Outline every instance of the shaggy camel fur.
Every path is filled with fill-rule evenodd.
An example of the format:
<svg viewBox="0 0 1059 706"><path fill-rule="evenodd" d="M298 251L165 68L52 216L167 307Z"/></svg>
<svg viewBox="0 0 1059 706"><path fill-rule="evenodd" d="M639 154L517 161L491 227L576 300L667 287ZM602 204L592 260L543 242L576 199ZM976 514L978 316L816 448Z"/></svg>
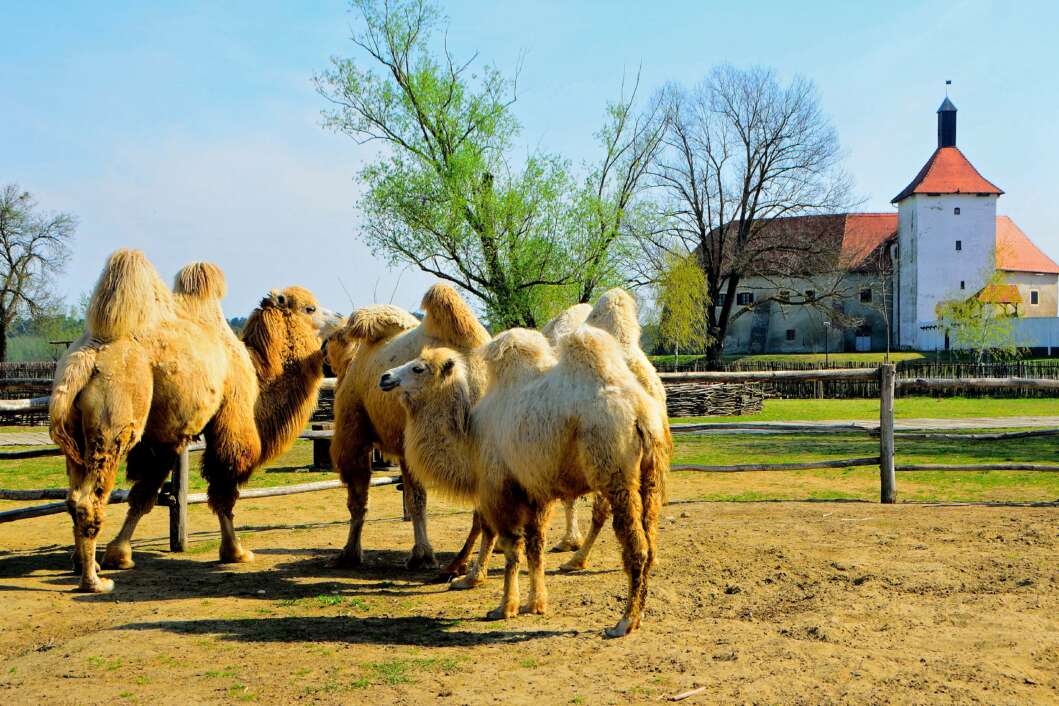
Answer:
<svg viewBox="0 0 1059 706"><path fill-rule="evenodd" d="M386 372L378 383L382 390L396 390L408 416L404 447L410 463L426 478L455 497L475 502L483 520L483 540L477 564L485 565L497 536L505 554L504 596L499 607L487 616L494 619L513 617L519 609L518 567L523 549L530 567L530 594L522 612L542 614L547 607L542 558L548 514L555 499L574 498L593 490L602 494L613 508L615 532L622 546L629 591L625 614L606 635L617 638L638 627L646 594L648 574L655 558L657 518L669 454L663 414L626 365L624 351L610 333L584 326L560 340L558 361L543 334L523 329L508 330L478 351L488 366L489 388L479 403L474 404L466 356L444 348L425 351L422 357Z"/></svg>
<svg viewBox="0 0 1059 706"><path fill-rule="evenodd" d="M443 346L464 352L488 342L490 336L454 288L438 283L428 290L421 303L425 316L422 322L395 306L373 306L359 310L351 316L345 328L329 341L329 359L339 365L335 370L339 378L335 395L335 427L331 447L332 462L346 485L350 525L346 544L334 562L337 567L359 566L363 560L361 541L362 528L367 509L372 449L377 447L387 458L400 460L414 533L414 545L407 563L408 568L437 567L427 533L425 506L427 493L416 477L417 469L405 463L403 440L406 413L394 396L384 394L378 387L379 377L386 369L415 358L427 347ZM477 394L484 381L484 366L472 366L471 389ZM453 565L445 570L445 576L461 573L465 567Z"/></svg>
<svg viewBox="0 0 1059 706"><path fill-rule="evenodd" d="M321 332L337 323L336 316L319 307L311 293L299 286L271 292L249 318L242 343L237 339L224 318L219 302L226 289L221 270L210 263L193 263L180 270L172 293L140 251L119 250L110 257L96 286L87 315L87 332L66 354L58 366L49 408L51 436L65 453L70 486L67 503L74 522L75 566L81 573L80 592L106 592L113 588L113 580L98 577L94 550L119 462L127 454L127 477L133 481L126 520L117 537L108 545L102 564L113 569L133 567L130 542L138 520L153 507L162 483L175 465L186 442L201 434L206 439L201 472L208 482L209 504L219 519L222 537L219 557L226 562L250 561L254 555L241 547L233 526L233 508L241 487L253 470L289 447L313 410L322 373Z"/></svg>
<svg viewBox="0 0 1059 706"><path fill-rule="evenodd" d="M661 405L663 415L666 419L666 437L671 441L666 413L666 392L656 370L639 346L641 332L635 300L624 289L614 288L602 295L595 306L580 304L570 307L542 328L542 332L553 347L557 348L560 340L584 323L606 331L615 337L624 350L627 364L645 390ZM593 501L593 520L587 540L582 537L576 518L576 500L564 500L565 520L565 534L553 550L558 551L576 550L576 554L559 568L562 572L585 569L591 548L608 516L609 510L603 497L597 494Z"/></svg>

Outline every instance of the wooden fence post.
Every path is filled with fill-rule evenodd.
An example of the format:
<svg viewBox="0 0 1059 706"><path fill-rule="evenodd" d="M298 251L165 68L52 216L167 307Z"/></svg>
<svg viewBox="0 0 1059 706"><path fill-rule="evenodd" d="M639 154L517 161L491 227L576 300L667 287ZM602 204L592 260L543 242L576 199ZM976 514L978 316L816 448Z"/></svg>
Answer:
<svg viewBox="0 0 1059 706"><path fill-rule="evenodd" d="M331 440L326 438L314 438L312 442L313 446L313 468L324 470L328 470L332 468L330 453ZM312 424L310 428L314 431L324 431L324 424Z"/></svg>
<svg viewBox="0 0 1059 706"><path fill-rule="evenodd" d="M175 552L186 552L188 535L188 509L189 453L186 445L181 449L178 462L172 473L172 503L169 507L170 517L170 551Z"/></svg>
<svg viewBox="0 0 1059 706"><path fill-rule="evenodd" d="M895 451L894 430L894 407L896 371L894 364L884 364L879 367L880 393L880 469L881 503L890 504L896 503Z"/></svg>

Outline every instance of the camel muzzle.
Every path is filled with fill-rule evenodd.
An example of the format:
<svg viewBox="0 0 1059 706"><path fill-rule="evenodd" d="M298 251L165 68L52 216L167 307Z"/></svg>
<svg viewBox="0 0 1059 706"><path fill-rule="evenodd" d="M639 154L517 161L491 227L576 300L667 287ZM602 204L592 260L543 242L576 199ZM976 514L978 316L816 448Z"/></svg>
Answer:
<svg viewBox="0 0 1059 706"><path fill-rule="evenodd" d="M379 386L383 391L390 391L400 386L400 379L388 372L383 374L380 379Z"/></svg>

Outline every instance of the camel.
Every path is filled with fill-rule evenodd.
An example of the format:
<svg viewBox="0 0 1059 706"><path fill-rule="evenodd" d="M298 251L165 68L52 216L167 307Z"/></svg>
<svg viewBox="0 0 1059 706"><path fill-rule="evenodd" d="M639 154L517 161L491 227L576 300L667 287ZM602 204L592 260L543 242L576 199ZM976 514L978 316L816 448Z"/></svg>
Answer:
<svg viewBox="0 0 1059 706"><path fill-rule="evenodd" d="M477 564L484 568L497 537L505 555L504 592L500 606L486 616L491 619L507 619L519 612L518 568L523 550L529 563L530 587L528 601L520 612L542 614L548 609L542 555L549 512L555 500L575 498L592 491L602 494L613 510L615 532L621 544L630 587L625 613L606 636L618 638L639 627L649 572L655 561L657 518L670 456L664 414L627 366L624 350L613 336L595 327L583 326L559 340L558 359L542 333L521 329L505 331L475 353L486 362L490 386L476 405L466 355L445 348L429 349L415 360L387 371L378 382L381 390L394 392L406 411L405 452L410 464L432 484L458 499L475 502L483 521L483 539Z"/></svg>
<svg viewBox="0 0 1059 706"><path fill-rule="evenodd" d="M68 351L58 365L49 408L51 436L64 452L70 484L67 502L74 523L75 567L81 574L79 592L109 592L114 586L112 579L99 577L94 551L119 462L127 455L127 478L132 481L126 519L117 537L107 546L102 563L106 568L132 568L131 538L140 518L154 506L160 488L188 441L202 434L206 443L200 470L208 482L208 500L221 525L221 562L247 562L254 554L242 547L234 530L233 511L240 489L255 469L288 449L314 409L322 371L321 339L340 319L320 306L309 291L297 286L270 292L250 316L241 342L228 325L218 303L227 290L222 271L214 265L202 262L189 264L179 272L171 292L146 257L137 250L118 250L108 259L91 299L86 319L87 331Z"/></svg>
<svg viewBox="0 0 1059 706"><path fill-rule="evenodd" d="M557 348L561 339L585 323L602 329L614 336L624 350L627 365L650 396L660 404L666 420L666 437L672 447L666 411L666 392L656 370L639 346L641 332L635 300L622 288L613 288L602 295L595 306L580 304L570 307L545 325L541 330L553 348ZM576 551L575 555L560 567L561 571L567 572L585 569L591 549L609 513L605 499L597 494L593 501L593 520L587 539L582 537L577 521L575 499L564 500L565 522L564 535L553 551Z"/></svg>
<svg viewBox="0 0 1059 706"><path fill-rule="evenodd" d="M367 509L372 449L377 448L388 458L400 462L409 512L413 523L414 545L406 563L409 569L436 568L437 564L427 533L426 516L426 492L417 478L417 469L405 462L403 439L406 413L394 396L384 394L378 387L379 377L386 369L415 358L426 348L444 346L464 353L489 341L490 337L466 303L451 286L437 283L426 292L421 305L425 315L422 322L399 308L387 305L373 306L359 310L351 316L344 329L330 338L328 355L338 378L334 404L335 422L331 450L332 463L346 486L350 525L346 544L333 562L336 567L358 567L363 561L361 534ZM463 573L470 548L466 547L441 575L446 580ZM471 365L470 388L476 396L484 384L484 365Z"/></svg>

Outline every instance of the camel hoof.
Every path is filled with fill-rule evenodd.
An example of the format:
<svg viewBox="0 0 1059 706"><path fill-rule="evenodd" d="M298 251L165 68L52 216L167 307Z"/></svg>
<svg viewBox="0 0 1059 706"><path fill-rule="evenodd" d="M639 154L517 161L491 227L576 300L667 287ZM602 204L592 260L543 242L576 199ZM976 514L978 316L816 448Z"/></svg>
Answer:
<svg viewBox="0 0 1059 706"><path fill-rule="evenodd" d="M583 541L581 538L563 538L558 544L553 547L551 551L557 553L564 552L577 551L582 547Z"/></svg>
<svg viewBox="0 0 1059 706"><path fill-rule="evenodd" d="M572 559L564 563L558 567L559 572L564 573L570 573L583 570L587 567L585 561L579 561Z"/></svg>
<svg viewBox="0 0 1059 706"><path fill-rule="evenodd" d="M131 548L125 547L112 547L108 546L104 554L102 561L103 568L110 569L132 569L136 564L132 558Z"/></svg>
<svg viewBox="0 0 1059 706"><path fill-rule="evenodd" d="M254 561L255 557L252 551L238 547L233 550L228 551L222 550L220 554L220 563L225 564L248 563Z"/></svg>
<svg viewBox="0 0 1059 706"><path fill-rule="evenodd" d="M114 588L114 581L107 578L97 577L95 582L88 582L82 581L76 590L79 593L88 593L101 594L110 593Z"/></svg>
<svg viewBox="0 0 1059 706"><path fill-rule="evenodd" d="M485 584L485 580L482 578L473 577L466 575L454 581L450 584L450 590L468 590L476 588Z"/></svg>
<svg viewBox="0 0 1059 706"><path fill-rule="evenodd" d="M605 630L604 636L609 639L623 637L632 631L635 627L629 619L623 618L613 627Z"/></svg>
<svg viewBox="0 0 1059 706"><path fill-rule="evenodd" d="M432 552L418 552L414 549L405 563L406 569L413 571L426 570L433 570L438 569L438 563Z"/></svg>
<svg viewBox="0 0 1059 706"><path fill-rule="evenodd" d="M488 612L485 617L485 620L490 621L495 621L507 619L514 617L517 613L516 608L499 607Z"/></svg>
<svg viewBox="0 0 1059 706"><path fill-rule="evenodd" d="M353 552L344 550L328 562L328 567L336 569L354 569L363 566L363 556L361 552Z"/></svg>
<svg viewBox="0 0 1059 706"><path fill-rule="evenodd" d="M531 604L529 603L521 607L519 611L520 614L545 615L547 611L547 605L543 602L536 602Z"/></svg>

